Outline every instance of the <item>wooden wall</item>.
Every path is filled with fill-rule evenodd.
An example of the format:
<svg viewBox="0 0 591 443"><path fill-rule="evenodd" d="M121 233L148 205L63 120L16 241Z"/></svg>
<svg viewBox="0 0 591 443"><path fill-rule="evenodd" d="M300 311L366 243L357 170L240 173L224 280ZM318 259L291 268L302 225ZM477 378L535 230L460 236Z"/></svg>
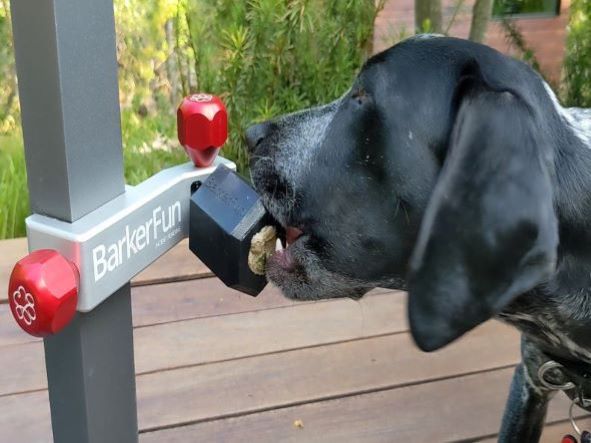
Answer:
<svg viewBox="0 0 591 443"><path fill-rule="evenodd" d="M557 84L560 79L562 63L565 54L566 29L568 22L568 11L571 0L562 0L560 16L550 18L518 19L516 22L523 35L528 46L533 49L544 74L552 83ZM384 49L396 42L404 35L411 35L414 27L414 0L387 0L386 6L376 20L376 25L374 41L374 48L376 52ZM471 11L474 0L465 0L453 24L449 30L449 35L464 38L468 38L471 18ZM513 55L516 51L508 42L499 23L493 20L489 24L486 39L487 44L505 53ZM455 0L443 0L444 17L443 26L447 26L454 11Z"/></svg>

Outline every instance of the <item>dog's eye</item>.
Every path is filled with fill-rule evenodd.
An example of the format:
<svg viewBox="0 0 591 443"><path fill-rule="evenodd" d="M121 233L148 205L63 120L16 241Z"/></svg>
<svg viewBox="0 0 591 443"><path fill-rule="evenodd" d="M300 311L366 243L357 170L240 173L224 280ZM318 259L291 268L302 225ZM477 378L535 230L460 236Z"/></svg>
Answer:
<svg viewBox="0 0 591 443"><path fill-rule="evenodd" d="M356 89L353 93L352 92L351 98L357 102L360 105L364 104L365 102L369 100L369 96L365 89L361 88Z"/></svg>

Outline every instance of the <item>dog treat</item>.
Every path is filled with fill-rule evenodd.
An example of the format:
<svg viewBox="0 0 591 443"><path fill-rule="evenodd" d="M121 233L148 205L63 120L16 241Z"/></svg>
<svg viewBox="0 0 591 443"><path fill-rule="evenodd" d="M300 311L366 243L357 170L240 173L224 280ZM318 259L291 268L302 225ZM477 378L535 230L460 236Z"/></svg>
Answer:
<svg viewBox="0 0 591 443"><path fill-rule="evenodd" d="M265 266L268 259L275 251L275 247L277 238L277 232L274 226L265 226L256 234L252 237L251 244L248 256L248 265L250 269L254 274L261 275L265 275Z"/></svg>
<svg viewBox="0 0 591 443"><path fill-rule="evenodd" d="M296 419L295 421L294 419L293 426L296 428L300 429L304 428L304 425L302 420L300 419Z"/></svg>

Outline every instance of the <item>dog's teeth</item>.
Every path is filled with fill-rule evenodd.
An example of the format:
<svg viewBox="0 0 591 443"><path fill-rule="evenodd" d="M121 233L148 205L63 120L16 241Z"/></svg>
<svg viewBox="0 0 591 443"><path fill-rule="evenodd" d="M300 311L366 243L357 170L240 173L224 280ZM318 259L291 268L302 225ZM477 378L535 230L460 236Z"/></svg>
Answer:
<svg viewBox="0 0 591 443"><path fill-rule="evenodd" d="M275 251L278 251L284 249L282 243L280 239L277 239L276 242Z"/></svg>

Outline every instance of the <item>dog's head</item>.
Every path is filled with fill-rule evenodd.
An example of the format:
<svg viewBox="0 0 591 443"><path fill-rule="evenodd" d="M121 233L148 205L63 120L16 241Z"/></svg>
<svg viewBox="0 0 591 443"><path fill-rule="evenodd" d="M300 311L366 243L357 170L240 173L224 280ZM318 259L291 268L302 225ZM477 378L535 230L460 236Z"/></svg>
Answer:
<svg viewBox="0 0 591 443"><path fill-rule="evenodd" d="M531 98L544 89L540 79L521 63L515 62L486 47L455 39L442 38L422 39L414 37L367 61L350 90L331 104L284 116L249 128L246 135L251 154L251 176L267 208L286 229L289 246L272 257L267 266L268 277L290 298L359 297L374 286L408 287L411 328L418 345L427 350L437 349L498 312L515 296L530 289L548 276L554 266L557 242L557 224L553 208L552 151Z"/></svg>

